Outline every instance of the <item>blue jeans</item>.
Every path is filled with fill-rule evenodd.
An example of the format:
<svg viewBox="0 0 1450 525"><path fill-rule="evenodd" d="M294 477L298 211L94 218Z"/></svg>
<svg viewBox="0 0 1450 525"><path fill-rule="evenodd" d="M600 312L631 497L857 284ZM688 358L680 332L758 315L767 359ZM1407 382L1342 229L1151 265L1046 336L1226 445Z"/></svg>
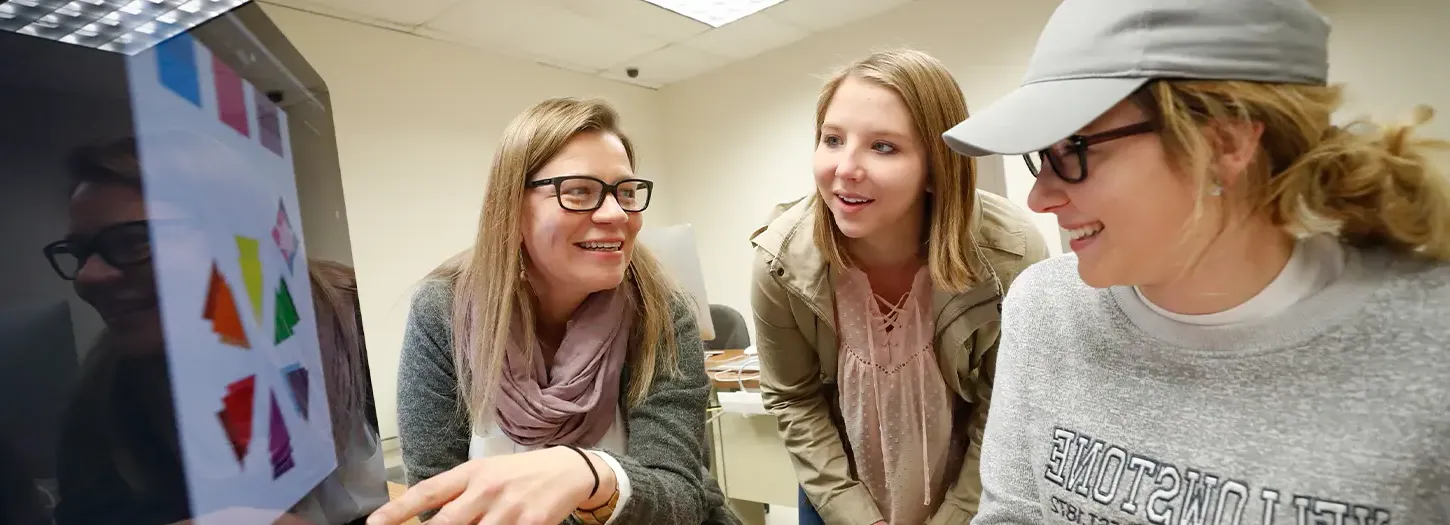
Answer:
<svg viewBox="0 0 1450 525"><path fill-rule="evenodd" d="M799 525L825 525L823 520L815 509L802 488L798 488L798 517Z"/></svg>

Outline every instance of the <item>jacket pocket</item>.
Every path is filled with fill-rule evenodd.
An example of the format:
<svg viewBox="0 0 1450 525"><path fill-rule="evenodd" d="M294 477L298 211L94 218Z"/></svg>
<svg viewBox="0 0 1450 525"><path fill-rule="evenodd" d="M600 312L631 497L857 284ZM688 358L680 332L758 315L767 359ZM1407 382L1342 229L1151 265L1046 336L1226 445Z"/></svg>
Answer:
<svg viewBox="0 0 1450 525"><path fill-rule="evenodd" d="M969 401L978 399L980 389L989 387L977 384L990 374L990 370L981 370L986 364L988 352L994 352L1000 335L1000 296L970 307L953 321L942 334L939 343L953 350L948 356L943 356L944 372L950 372L954 388L961 397Z"/></svg>

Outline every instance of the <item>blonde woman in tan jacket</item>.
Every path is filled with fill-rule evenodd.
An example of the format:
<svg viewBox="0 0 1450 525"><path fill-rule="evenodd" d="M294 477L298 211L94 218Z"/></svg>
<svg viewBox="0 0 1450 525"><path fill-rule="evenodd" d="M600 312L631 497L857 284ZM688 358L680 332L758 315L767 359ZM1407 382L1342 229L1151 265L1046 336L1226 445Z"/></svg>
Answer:
<svg viewBox="0 0 1450 525"><path fill-rule="evenodd" d="M976 191L974 161L953 154L939 136L967 115L960 88L942 64L924 53L906 50L877 53L846 67L829 80L819 97L814 167L816 194L781 206L751 240L756 249L753 300L765 404L775 416L804 492L824 523L835 525L965 524L975 513L980 491L977 459L990 397L999 322L999 303L1006 289L1025 267L1048 256L1045 245L1024 211L993 194Z"/></svg>

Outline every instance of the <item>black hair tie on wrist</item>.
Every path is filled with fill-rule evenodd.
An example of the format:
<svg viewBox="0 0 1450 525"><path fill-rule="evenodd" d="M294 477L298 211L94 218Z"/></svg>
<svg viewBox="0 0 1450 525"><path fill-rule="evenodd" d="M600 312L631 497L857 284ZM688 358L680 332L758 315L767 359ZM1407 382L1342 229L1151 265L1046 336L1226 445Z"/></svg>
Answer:
<svg viewBox="0 0 1450 525"><path fill-rule="evenodd" d="M586 453L578 447L571 445L557 445L574 451L579 454L589 468L593 477L593 487L587 499L591 499L594 498L598 491L600 484L600 478L598 472Z"/></svg>

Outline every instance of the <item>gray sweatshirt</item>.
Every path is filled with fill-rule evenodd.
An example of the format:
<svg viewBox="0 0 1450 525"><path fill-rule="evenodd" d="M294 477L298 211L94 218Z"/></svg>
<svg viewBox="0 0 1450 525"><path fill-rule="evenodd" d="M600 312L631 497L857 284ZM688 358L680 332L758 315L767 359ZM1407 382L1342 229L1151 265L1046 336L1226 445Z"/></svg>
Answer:
<svg viewBox="0 0 1450 525"><path fill-rule="evenodd" d="M1085 524L1335 525L1450 524L1450 266L1352 248L1340 279L1284 312L1258 322L1224 327L1199 327L1168 320L1135 299L1132 288L1093 289L1079 280L1076 256L1060 256L1031 267L1017 279L1006 298L992 404L981 455L982 501L973 524Z"/></svg>
<svg viewBox="0 0 1450 525"><path fill-rule="evenodd" d="M615 456L628 475L632 494L622 508L616 509L612 525L737 525L739 519L729 510L717 483L706 468L705 421L710 385L704 367L704 352L693 310L683 298L670 304L679 355L678 363L660 361L649 393L639 407L623 408L628 429L627 455ZM406 327L399 372L398 408L402 454L410 486L468 461L471 428L462 411L452 354L451 307L453 296L451 282L427 281L414 296ZM620 388L622 401L629 387L629 363L625 364ZM664 367L675 365L673 375Z"/></svg>

